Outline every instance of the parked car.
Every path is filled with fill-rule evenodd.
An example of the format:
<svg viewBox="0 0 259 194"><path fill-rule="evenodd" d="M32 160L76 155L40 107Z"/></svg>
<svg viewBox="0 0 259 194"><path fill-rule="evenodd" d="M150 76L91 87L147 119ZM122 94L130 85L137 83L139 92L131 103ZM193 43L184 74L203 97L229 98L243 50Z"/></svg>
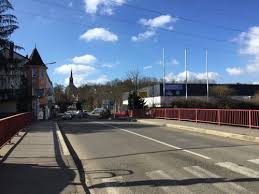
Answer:
<svg viewBox="0 0 259 194"><path fill-rule="evenodd" d="M89 116L89 115L87 111L83 111L82 114L83 119L84 118L88 118Z"/></svg>
<svg viewBox="0 0 259 194"><path fill-rule="evenodd" d="M103 108L98 108L94 109L91 113L93 115L95 115L100 116L101 114L104 110Z"/></svg>
<svg viewBox="0 0 259 194"><path fill-rule="evenodd" d="M63 120L71 120L72 118L72 114L68 112L65 112L62 117Z"/></svg>

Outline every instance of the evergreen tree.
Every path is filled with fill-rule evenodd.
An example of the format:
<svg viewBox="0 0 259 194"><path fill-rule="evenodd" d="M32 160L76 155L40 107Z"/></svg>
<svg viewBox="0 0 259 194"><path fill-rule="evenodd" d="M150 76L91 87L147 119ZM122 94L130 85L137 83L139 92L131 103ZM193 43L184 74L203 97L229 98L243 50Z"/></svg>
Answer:
<svg viewBox="0 0 259 194"><path fill-rule="evenodd" d="M18 25L17 17L9 13L12 9L13 11L13 7L11 3L7 0L0 0L0 47L5 47L9 48L11 42L9 38L12 33L19 28ZM22 47L15 45L14 48L17 49L22 49Z"/></svg>
<svg viewBox="0 0 259 194"><path fill-rule="evenodd" d="M138 96L136 92L133 92L133 93L129 95L128 100L128 108L129 110L136 109L144 109L145 107L145 103L144 99L143 99L139 96Z"/></svg>

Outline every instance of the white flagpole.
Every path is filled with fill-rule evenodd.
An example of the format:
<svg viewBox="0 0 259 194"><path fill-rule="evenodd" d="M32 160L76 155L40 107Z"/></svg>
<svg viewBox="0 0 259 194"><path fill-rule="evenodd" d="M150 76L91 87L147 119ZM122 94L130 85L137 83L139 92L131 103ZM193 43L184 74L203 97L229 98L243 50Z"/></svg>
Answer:
<svg viewBox="0 0 259 194"><path fill-rule="evenodd" d="M163 96L165 96L165 84L166 86L165 81L165 49L163 48L162 54L162 58L163 72Z"/></svg>
<svg viewBox="0 0 259 194"><path fill-rule="evenodd" d="M185 78L186 92L186 99L188 99L188 87L187 89L188 84L188 80L187 65L187 49L185 49Z"/></svg>
<svg viewBox="0 0 259 194"><path fill-rule="evenodd" d="M207 102L209 99L209 81L208 68L208 52L207 48L205 53L206 59L206 70L207 84Z"/></svg>

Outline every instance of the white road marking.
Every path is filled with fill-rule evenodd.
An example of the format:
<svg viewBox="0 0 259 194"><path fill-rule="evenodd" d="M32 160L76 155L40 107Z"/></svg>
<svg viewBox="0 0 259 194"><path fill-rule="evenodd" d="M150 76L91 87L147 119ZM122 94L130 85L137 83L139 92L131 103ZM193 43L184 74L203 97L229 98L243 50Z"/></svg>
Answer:
<svg viewBox="0 0 259 194"><path fill-rule="evenodd" d="M61 149L64 155L66 156L70 155L70 153L66 144L59 128L58 124L56 122L56 131L60 144L62 149Z"/></svg>
<svg viewBox="0 0 259 194"><path fill-rule="evenodd" d="M191 174L197 177L202 178L210 178L219 179L219 182L212 183L213 186L222 191L226 193L232 193L230 194L239 193L250 193L246 189L239 185L232 182L220 182L222 177L219 176L213 173L198 166L193 166L189 167L184 167L184 171L185 170ZM216 179L215 181L217 181Z"/></svg>
<svg viewBox="0 0 259 194"><path fill-rule="evenodd" d="M173 183L174 179L163 171L162 170L158 170L156 171L146 172L146 175L153 180L168 180L168 181L172 180L172 184L171 182L170 186L158 186L167 193L178 193L191 194L192 192L184 186L178 185Z"/></svg>
<svg viewBox="0 0 259 194"><path fill-rule="evenodd" d="M249 162L259 165L259 159L254 159L252 160L248 160Z"/></svg>
<svg viewBox="0 0 259 194"><path fill-rule="evenodd" d="M123 177L119 176L117 176L117 177L109 178L102 179L102 181L105 185L106 186L105 188L107 193L110 194L132 194L132 193L129 188L128 188L122 185L126 183L124 182Z"/></svg>
<svg viewBox="0 0 259 194"><path fill-rule="evenodd" d="M125 132L130 133L135 135L152 141L166 146L169 147L173 148L177 150L180 150L187 153L200 157L204 159L210 160L211 158L208 157L204 155L188 150L172 145L158 140L156 139L145 136L131 131L117 127L112 125L106 124L99 122L94 122L96 123L104 125L110 126L117 129L121 130Z"/></svg>
<svg viewBox="0 0 259 194"><path fill-rule="evenodd" d="M250 178L259 178L259 172L258 172L246 167L237 165L237 164L229 162L225 162L221 163L216 163L216 165L226 168L232 171L246 176Z"/></svg>

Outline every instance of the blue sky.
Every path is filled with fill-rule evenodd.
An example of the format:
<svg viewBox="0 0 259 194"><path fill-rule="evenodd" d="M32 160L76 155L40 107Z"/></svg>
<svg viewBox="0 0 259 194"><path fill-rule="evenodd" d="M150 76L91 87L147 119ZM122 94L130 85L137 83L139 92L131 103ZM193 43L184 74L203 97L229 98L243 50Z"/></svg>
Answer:
<svg viewBox="0 0 259 194"><path fill-rule="evenodd" d="M23 55L30 54L36 43L36 45L45 63L56 61L55 65L48 65L48 72L52 81L61 84L67 84L70 69L73 68L76 85L87 83L102 83L117 78L125 78L126 72L138 69L143 76L162 77L162 69L160 63L162 55L162 48L165 48L166 60L166 77L168 81L173 80L181 81L184 77L184 49L188 47L188 71L190 79L201 79L205 77L205 48L208 48L209 58L209 76L218 82L231 83L259 83L259 17L258 12L259 2L255 0L244 1L240 0L219 0L215 1L199 0L192 1L188 0L66 0L22 0L11 0L15 9L15 14L18 18L20 27L11 38L18 44L24 47L26 51L21 51Z"/></svg>

